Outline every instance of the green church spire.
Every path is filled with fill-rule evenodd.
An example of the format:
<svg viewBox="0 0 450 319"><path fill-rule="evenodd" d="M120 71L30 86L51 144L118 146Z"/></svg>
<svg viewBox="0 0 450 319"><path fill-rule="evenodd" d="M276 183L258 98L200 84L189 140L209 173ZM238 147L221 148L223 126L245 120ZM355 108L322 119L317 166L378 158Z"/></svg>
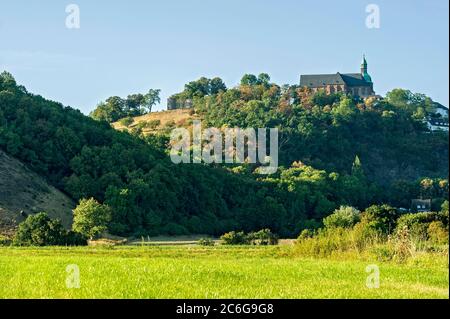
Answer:
<svg viewBox="0 0 450 319"><path fill-rule="evenodd" d="M369 74L368 73L368 66L365 55L364 53L363 58L361 65L361 74L366 81L372 83L372 80Z"/></svg>

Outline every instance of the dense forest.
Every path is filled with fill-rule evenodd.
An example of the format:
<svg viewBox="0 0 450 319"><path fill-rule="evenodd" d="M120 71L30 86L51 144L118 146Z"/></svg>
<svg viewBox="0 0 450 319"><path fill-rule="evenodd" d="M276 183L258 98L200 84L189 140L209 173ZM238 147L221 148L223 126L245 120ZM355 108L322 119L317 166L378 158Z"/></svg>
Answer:
<svg viewBox="0 0 450 319"><path fill-rule="evenodd" d="M409 208L411 199L423 196L433 199L437 208L448 195L448 133L428 132L423 120L433 109L433 101L426 96L399 89L394 90L381 100L371 99L363 101L341 94L326 95L321 92L314 94L296 86L281 86L271 83L268 75L244 75L240 86L228 89L219 78L211 80L204 78L187 84L185 90L173 97L182 101L188 99L193 101L193 111L202 117L206 124L216 127L277 127L280 131L280 168L276 174L267 176L257 174L253 165L208 166L201 164L174 165L167 154L168 137L163 135L144 136L138 132L131 134L114 130L108 122L117 120L117 115L109 116L110 105L118 99L109 99L101 105L101 111L95 110L91 119L74 109L29 93L23 86L18 85L11 74L5 72L0 75L0 148L20 160L75 200L93 198L110 207L112 218L107 230L114 234L130 236L166 234L175 235L192 233L217 235L232 230L251 231L268 228L282 236L297 236L302 229L320 227L321 220L342 204L362 209L379 202ZM146 95L138 96L134 112L141 113L141 109L153 105L158 93L153 91Z"/></svg>

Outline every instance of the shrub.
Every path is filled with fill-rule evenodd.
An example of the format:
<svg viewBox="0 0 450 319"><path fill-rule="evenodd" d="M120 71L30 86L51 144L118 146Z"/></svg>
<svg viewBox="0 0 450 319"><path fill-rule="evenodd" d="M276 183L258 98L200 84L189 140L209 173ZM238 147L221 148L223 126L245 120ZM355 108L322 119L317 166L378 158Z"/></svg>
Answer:
<svg viewBox="0 0 450 319"><path fill-rule="evenodd" d="M20 224L17 232L13 240L13 245L20 246L53 246L58 245L63 246L67 245L72 246L81 245L85 245L86 241L81 234L77 234L73 232L67 232L63 227L60 221L50 219L46 213L42 212L35 215L28 216L26 220Z"/></svg>
<svg viewBox="0 0 450 319"><path fill-rule="evenodd" d="M109 206L100 204L95 199L92 198L88 199L82 199L77 207L73 211L74 215L73 228L74 231L79 233L88 238L93 239L99 235L107 230L107 226L111 219L111 211Z"/></svg>
<svg viewBox="0 0 450 319"><path fill-rule="evenodd" d="M444 201L441 207L441 213L442 213L448 217L449 211L449 201L445 200L447 201Z"/></svg>
<svg viewBox="0 0 450 319"><path fill-rule="evenodd" d="M397 261L402 262L403 262L413 255L415 248L411 239L411 236L409 231L407 227L405 226L404 228L397 230L396 236L395 239L395 252L394 257Z"/></svg>
<svg viewBox="0 0 450 319"><path fill-rule="evenodd" d="M17 232L12 243L17 246L41 246L64 245L65 241L65 231L60 221L50 219L46 213L42 212L35 215L28 216L26 220L20 224Z"/></svg>
<svg viewBox="0 0 450 319"><path fill-rule="evenodd" d="M311 238L315 235L315 231L310 229L304 229L300 234L298 238L297 237L297 242L300 241L304 239Z"/></svg>
<svg viewBox="0 0 450 319"><path fill-rule="evenodd" d="M10 245L12 241L11 240L11 239L5 236L1 235L0 236L0 246L6 246Z"/></svg>
<svg viewBox="0 0 450 319"><path fill-rule="evenodd" d="M175 121L173 120L166 122L164 126L165 129L171 129L175 127L176 125Z"/></svg>
<svg viewBox="0 0 450 319"><path fill-rule="evenodd" d="M397 220L400 214L398 210L388 205L382 205L380 206L374 205L366 209L367 210L362 214L362 218L367 225L369 227L383 234L388 234L392 233L395 229Z"/></svg>
<svg viewBox="0 0 450 319"><path fill-rule="evenodd" d="M81 234L74 231L68 231L66 235L65 245L70 246L84 246L88 244L87 242L87 238Z"/></svg>
<svg viewBox="0 0 450 319"><path fill-rule="evenodd" d="M376 244L387 240L387 236L372 226L367 220L363 219L362 221L356 224L353 228L351 232L354 242L355 247L360 251L365 249Z"/></svg>
<svg viewBox="0 0 450 319"><path fill-rule="evenodd" d="M232 231L221 236L220 239L224 245L248 245L250 242L248 237L245 233L241 231L241 232Z"/></svg>
<svg viewBox="0 0 450 319"><path fill-rule="evenodd" d="M198 242L199 245L202 246L214 246L215 244L214 240L213 240L210 238L200 238Z"/></svg>
<svg viewBox="0 0 450 319"><path fill-rule="evenodd" d="M441 221L434 221L429 224L427 231L428 236L431 242L437 244L448 244L449 242L449 232L448 230Z"/></svg>
<svg viewBox="0 0 450 319"><path fill-rule="evenodd" d="M135 120L131 117L126 117L119 120L119 122L120 124L126 127L129 127L134 121Z"/></svg>
<svg viewBox="0 0 450 319"><path fill-rule="evenodd" d="M296 244L296 249L298 253L309 256L314 256L327 257L337 252L345 252L354 251L359 253L381 242L385 238L379 234L376 230L371 227L365 222L361 222L356 224L353 228L346 228L340 227L319 229L318 231L314 232L310 230L304 231L302 233L298 238Z"/></svg>
<svg viewBox="0 0 450 319"><path fill-rule="evenodd" d="M249 240L251 244L256 245L277 245L278 243L278 237L268 229L264 229L257 232L253 232L247 235L247 239Z"/></svg>
<svg viewBox="0 0 450 319"><path fill-rule="evenodd" d="M159 120L152 120L148 122L147 123L147 128L152 129L156 129L161 123L161 121Z"/></svg>
<svg viewBox="0 0 450 319"><path fill-rule="evenodd" d="M322 220L326 228L334 228L338 227L345 228L350 228L360 221L361 217L360 215L360 211L353 207L347 206L341 206L339 209L335 210L332 214Z"/></svg>
<svg viewBox="0 0 450 319"><path fill-rule="evenodd" d="M296 249L300 254L309 256L314 257L327 257L331 255L336 252L350 251L354 246L352 239L347 229L342 228L324 229L319 229L317 233L314 237L299 238L296 245Z"/></svg>
<svg viewBox="0 0 450 319"><path fill-rule="evenodd" d="M417 240L426 240L429 238L428 233L428 229L431 223L436 222L440 222L444 225L446 221L445 217L442 213L426 212L421 213L415 213L402 215L397 221L397 232L402 229L406 227L409 231L412 237Z"/></svg>

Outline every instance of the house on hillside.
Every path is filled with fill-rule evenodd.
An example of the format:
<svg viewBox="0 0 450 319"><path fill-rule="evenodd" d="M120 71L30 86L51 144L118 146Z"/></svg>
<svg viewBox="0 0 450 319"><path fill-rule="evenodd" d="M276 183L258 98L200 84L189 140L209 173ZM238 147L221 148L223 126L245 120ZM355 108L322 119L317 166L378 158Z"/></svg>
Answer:
<svg viewBox="0 0 450 319"><path fill-rule="evenodd" d="M368 73L368 64L364 55L361 65L360 73L347 73L325 74L305 75L301 75L300 82L300 86L308 88L315 92L319 90L324 90L328 94L343 92L357 97L366 98L370 96L374 96L375 94L371 77Z"/></svg>
<svg viewBox="0 0 450 319"><path fill-rule="evenodd" d="M432 202L431 199L413 199L411 202L411 211L416 212L430 212L431 210L431 206Z"/></svg>
<svg viewBox="0 0 450 319"><path fill-rule="evenodd" d="M436 131L444 131L448 132L449 130L449 109L444 106L441 103L433 102L435 110L434 114L429 114L425 120L426 123L429 130L433 132Z"/></svg>
<svg viewBox="0 0 450 319"><path fill-rule="evenodd" d="M448 119L430 118L429 117L426 121L427 125L429 130L434 132L435 131L449 131L449 123Z"/></svg>

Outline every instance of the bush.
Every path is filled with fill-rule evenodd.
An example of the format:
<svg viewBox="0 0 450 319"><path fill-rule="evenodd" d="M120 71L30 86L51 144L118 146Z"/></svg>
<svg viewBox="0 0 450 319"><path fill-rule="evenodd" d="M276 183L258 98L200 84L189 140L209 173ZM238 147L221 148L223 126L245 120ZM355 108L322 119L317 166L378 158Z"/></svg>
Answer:
<svg viewBox="0 0 450 319"><path fill-rule="evenodd" d="M40 246L65 245L65 231L60 221L50 219L46 213L42 212L35 215L28 216L26 220L20 224L17 232L13 240L13 244L17 246Z"/></svg>
<svg viewBox="0 0 450 319"><path fill-rule="evenodd" d="M361 217L360 215L360 211L353 207L347 206L341 206L339 209L335 210L332 214L322 220L326 228L334 228L338 227L345 228L350 228L360 221Z"/></svg>
<svg viewBox="0 0 450 319"><path fill-rule="evenodd" d="M448 244L449 242L449 230L444 225L441 221L434 221L429 224L427 231L428 236L431 242L437 244Z"/></svg>
<svg viewBox="0 0 450 319"><path fill-rule="evenodd" d="M215 244L214 240L213 240L209 238L200 238L198 242L199 245L202 246L214 246Z"/></svg>
<svg viewBox="0 0 450 319"><path fill-rule="evenodd" d="M156 129L161 123L161 121L159 120L152 120L148 122L147 123L147 128L152 129Z"/></svg>
<svg viewBox="0 0 450 319"><path fill-rule="evenodd" d="M241 232L232 231L221 236L220 239L224 245L246 245L250 244L250 242L248 237L245 233L241 231Z"/></svg>
<svg viewBox="0 0 450 319"><path fill-rule="evenodd" d="M247 235L247 238L251 244L256 245L277 245L278 243L278 237L269 230L271 229L264 229L257 232L253 232Z"/></svg>
<svg viewBox="0 0 450 319"><path fill-rule="evenodd" d="M402 215L397 221L397 232L402 229L406 227L409 231L412 237L417 240L426 240L429 238L428 234L428 230L431 223L436 222L441 222L444 227L446 221L446 217L442 213L428 212L424 212L422 213L415 213Z"/></svg>
<svg viewBox="0 0 450 319"><path fill-rule="evenodd" d="M0 236L0 246L7 246L11 244L12 240L9 238L5 236L1 235Z"/></svg>
<svg viewBox="0 0 450 319"><path fill-rule="evenodd" d="M298 242L305 239L314 237L315 233L315 231L310 229L304 229L300 234L298 238L297 237L297 242Z"/></svg>
<svg viewBox="0 0 450 319"><path fill-rule="evenodd" d="M107 226L111 219L111 210L107 205L103 205L97 202L95 199L91 198L92 199L82 199L77 207L73 211L74 215L73 228L74 231L79 233L88 238L93 239L99 235L107 230Z"/></svg>
<svg viewBox="0 0 450 319"><path fill-rule="evenodd" d="M68 231L66 235L65 245L70 246L84 246L88 244L87 242L87 238L81 234L74 231Z"/></svg>
<svg viewBox="0 0 450 319"><path fill-rule="evenodd" d="M397 230L396 236L395 239L395 253L394 257L397 261L402 262L406 260L414 254L415 248L411 239L411 235L407 227L405 226L404 228Z"/></svg>
<svg viewBox="0 0 450 319"><path fill-rule="evenodd" d="M328 229L319 229L316 235L313 237L300 238L297 240L296 249L300 254L313 257L327 257L331 255L336 252L341 252L351 250L354 246L352 240L352 238L349 234L348 230L341 228Z"/></svg>
<svg viewBox="0 0 450 319"><path fill-rule="evenodd" d="M360 251L365 249L376 244L387 240L387 236L372 226L367 220L363 219L363 220L355 225L352 230L351 234L353 238L355 247Z"/></svg>
<svg viewBox="0 0 450 319"><path fill-rule="evenodd" d="M26 220L20 224L17 232L13 240L13 245L20 246L53 246L57 245L62 246L86 245L86 241L81 234L77 234L73 232L67 232L63 227L60 221L50 219L46 213L42 212L35 215L28 216Z"/></svg>
<svg viewBox="0 0 450 319"><path fill-rule="evenodd" d="M367 225L367 226L383 234L391 234L395 230L396 226L397 219L399 218L400 214L398 210L388 205L382 205L380 206L374 205L366 209L361 218Z"/></svg>
<svg viewBox="0 0 450 319"><path fill-rule="evenodd" d="M165 129L171 129L175 127L176 125L175 121L173 120L166 122L164 126Z"/></svg>
<svg viewBox="0 0 450 319"><path fill-rule="evenodd" d="M134 121L135 120L131 117L126 117L119 120L119 122L120 124L126 127L129 127Z"/></svg>
<svg viewBox="0 0 450 319"><path fill-rule="evenodd" d="M341 227L327 228L320 229L316 231L306 230L301 233L296 242L296 249L299 254L315 257L317 256L326 257L338 252L347 252L354 251L359 253L383 241L386 238L382 236L378 232L367 224L367 222L361 222L356 224L353 228L345 228Z"/></svg>
<svg viewBox="0 0 450 319"><path fill-rule="evenodd" d="M441 207L441 213L442 213L448 217L449 211L449 201L445 200L447 201L444 201Z"/></svg>

